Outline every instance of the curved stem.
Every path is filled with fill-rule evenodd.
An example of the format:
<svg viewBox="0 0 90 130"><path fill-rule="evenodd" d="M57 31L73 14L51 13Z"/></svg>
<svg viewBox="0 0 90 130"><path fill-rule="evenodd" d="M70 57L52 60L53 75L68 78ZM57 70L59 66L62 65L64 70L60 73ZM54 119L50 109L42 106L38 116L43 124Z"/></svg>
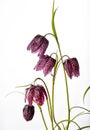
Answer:
<svg viewBox="0 0 90 130"><path fill-rule="evenodd" d="M67 59L71 58L67 55L63 55L59 60L57 63L58 65L60 61L65 57L69 58Z"/></svg>
<svg viewBox="0 0 90 130"><path fill-rule="evenodd" d="M47 86L43 79L39 78L37 78L34 80L34 84L37 80L41 80L43 83L46 89L48 95L47 102L48 110L50 118L51 120L51 101L49 91Z"/></svg>
<svg viewBox="0 0 90 130"><path fill-rule="evenodd" d="M51 36L55 37L53 33L48 33L43 36L46 37L47 35L51 35Z"/></svg>
<svg viewBox="0 0 90 130"><path fill-rule="evenodd" d="M41 106L38 105L42 118L45 126L46 130L48 130L48 128L46 124L44 116L42 110Z"/></svg>
<svg viewBox="0 0 90 130"><path fill-rule="evenodd" d="M54 21L56 10L54 8L54 2L56 1L53 0L52 13L52 30L55 37L58 48L61 59L62 64L63 68L64 75L66 87L66 92L67 100L68 114L68 123L66 129L67 130L68 130L69 126L70 118L70 106L69 97L68 84L66 75L65 70L63 65L63 61L62 54L60 46L58 39L56 30Z"/></svg>

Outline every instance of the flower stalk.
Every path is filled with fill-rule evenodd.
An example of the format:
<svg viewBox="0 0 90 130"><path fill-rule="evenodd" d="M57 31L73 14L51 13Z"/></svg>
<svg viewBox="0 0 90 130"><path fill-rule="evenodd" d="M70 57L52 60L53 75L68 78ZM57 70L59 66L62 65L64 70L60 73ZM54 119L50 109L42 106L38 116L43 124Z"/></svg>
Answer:
<svg viewBox="0 0 90 130"><path fill-rule="evenodd" d="M47 86L44 80L40 78L36 78L34 81L34 85L37 80L38 80L42 81L47 92L48 97L46 101L47 101L48 110L50 119L51 119L51 100L49 91Z"/></svg>
<svg viewBox="0 0 90 130"><path fill-rule="evenodd" d="M51 111L52 115L51 113L52 125L52 130L54 130L54 123L53 125L54 121L54 89L55 85L54 87L55 83L55 71L56 67L54 67L54 72L52 80L52 113Z"/></svg>
<svg viewBox="0 0 90 130"><path fill-rule="evenodd" d="M67 100L68 114L68 123L66 127L66 130L68 130L69 126L70 118L70 104L69 97L68 84L65 70L63 64L62 52L61 51L60 45L57 34L55 26L55 21L54 23L56 10L54 9L55 1L56 0L53 0L52 11L52 30L55 37L58 48L61 59L62 64L63 68L64 76L66 87L66 92Z"/></svg>
<svg viewBox="0 0 90 130"><path fill-rule="evenodd" d="M38 105L42 118L43 122L45 126L46 130L48 130L48 128L43 114L41 106Z"/></svg>

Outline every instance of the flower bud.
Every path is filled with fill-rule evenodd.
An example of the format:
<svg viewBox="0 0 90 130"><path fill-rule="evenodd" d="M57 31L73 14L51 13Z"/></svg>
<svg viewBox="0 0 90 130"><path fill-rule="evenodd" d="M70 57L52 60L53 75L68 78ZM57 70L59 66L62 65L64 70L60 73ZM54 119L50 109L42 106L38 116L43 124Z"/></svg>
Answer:
<svg viewBox="0 0 90 130"><path fill-rule="evenodd" d="M32 119L34 115L34 106L25 105L23 109L23 116L26 121L28 121L32 120Z"/></svg>

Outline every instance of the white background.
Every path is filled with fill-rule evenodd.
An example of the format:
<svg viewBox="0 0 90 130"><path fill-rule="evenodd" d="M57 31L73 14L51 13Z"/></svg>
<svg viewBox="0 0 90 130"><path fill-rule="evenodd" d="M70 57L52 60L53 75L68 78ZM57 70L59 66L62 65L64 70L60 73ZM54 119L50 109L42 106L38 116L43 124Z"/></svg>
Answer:
<svg viewBox="0 0 90 130"><path fill-rule="evenodd" d="M14 130L18 129L27 130L33 129L32 130L38 129L36 130L44 130L44 126L39 113L38 107L35 104L35 116L31 122L26 122L23 118L22 114L22 110L25 104L24 101L24 95L18 93L14 93L8 96L6 96L9 92L15 91L24 92L24 88L20 88L16 89L15 87L20 85L24 85L32 82L36 77L40 77L44 78L42 72L36 72L33 69L38 59L36 55L31 55L31 53L26 50L28 44L32 39L35 35L39 34L43 35L51 31L51 12L52 0L0 0L0 130ZM83 104L82 99L83 93L86 88L90 85L90 59L89 55L90 45L90 0L56 0L56 5L55 5L58 9L56 15L55 20L57 31L61 45L62 53L70 56L71 57L77 57L80 65L80 77L71 79L68 78L70 97L71 106L80 105L89 109L90 109L90 91L88 93L85 100L85 104ZM56 107L55 106L56 113L55 111L57 122L61 119L65 118L66 112L66 103L65 88L62 71L62 67L60 67L59 71L57 78L55 94L55 101ZM57 51L55 40L48 36L48 40L50 40L49 46L46 53L50 54ZM82 116L78 121L82 126L86 124L90 126L90 117ZM49 74L45 79L49 86L50 91L51 89L51 77ZM44 108L44 113L47 112L46 104ZM49 121L48 116L45 115L47 122ZM72 130L76 129L74 126L69 129Z"/></svg>

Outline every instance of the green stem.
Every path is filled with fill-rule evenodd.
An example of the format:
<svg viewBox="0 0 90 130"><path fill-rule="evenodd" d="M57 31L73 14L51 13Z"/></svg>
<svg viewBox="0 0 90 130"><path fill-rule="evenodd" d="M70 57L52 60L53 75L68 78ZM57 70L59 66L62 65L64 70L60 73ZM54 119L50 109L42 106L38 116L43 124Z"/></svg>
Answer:
<svg viewBox="0 0 90 130"><path fill-rule="evenodd" d="M48 130L48 128L46 124L44 116L42 110L41 106L38 105L42 118L45 126L46 130Z"/></svg>
<svg viewBox="0 0 90 130"><path fill-rule="evenodd" d="M63 68L64 75L66 87L66 92L67 100L68 114L68 123L66 129L67 130L68 130L70 121L70 108L69 97L68 84L66 75L65 70L63 65L63 61L61 49L60 44L58 40L57 32L56 31L55 24L54 20L56 11L54 8L55 1L53 0L52 13L52 30L55 37L58 48L61 59L62 64Z"/></svg>
<svg viewBox="0 0 90 130"><path fill-rule="evenodd" d="M58 65L57 67L58 63L57 65L58 59L58 55L56 53L56 63L54 67L54 71L52 81L52 113L51 118L52 116L51 120L52 118L52 130L54 130L54 123L57 125L58 129L59 130L61 130L60 126L58 124L55 119L54 110L54 96L55 82L57 69Z"/></svg>
<svg viewBox="0 0 90 130"><path fill-rule="evenodd" d="M50 120L51 118L51 101L49 91L47 86L43 79L39 78L37 78L34 80L34 84L37 80L41 80L43 83L46 89L48 97L47 102L48 109Z"/></svg>
<svg viewBox="0 0 90 130"><path fill-rule="evenodd" d="M54 130L54 123L53 125L54 117L54 78L53 76L52 85L52 109L51 113L52 125L52 130Z"/></svg>
<svg viewBox="0 0 90 130"><path fill-rule="evenodd" d="M62 130L61 129L59 125L56 121L55 118L55 114L54 117L54 121L56 125L58 128L58 130Z"/></svg>
<svg viewBox="0 0 90 130"><path fill-rule="evenodd" d="M53 125L54 121L54 91L55 79L56 66L55 64L54 71L54 72L52 80L52 111L51 115L52 119L51 117L52 121L52 130L54 130L54 123Z"/></svg>

